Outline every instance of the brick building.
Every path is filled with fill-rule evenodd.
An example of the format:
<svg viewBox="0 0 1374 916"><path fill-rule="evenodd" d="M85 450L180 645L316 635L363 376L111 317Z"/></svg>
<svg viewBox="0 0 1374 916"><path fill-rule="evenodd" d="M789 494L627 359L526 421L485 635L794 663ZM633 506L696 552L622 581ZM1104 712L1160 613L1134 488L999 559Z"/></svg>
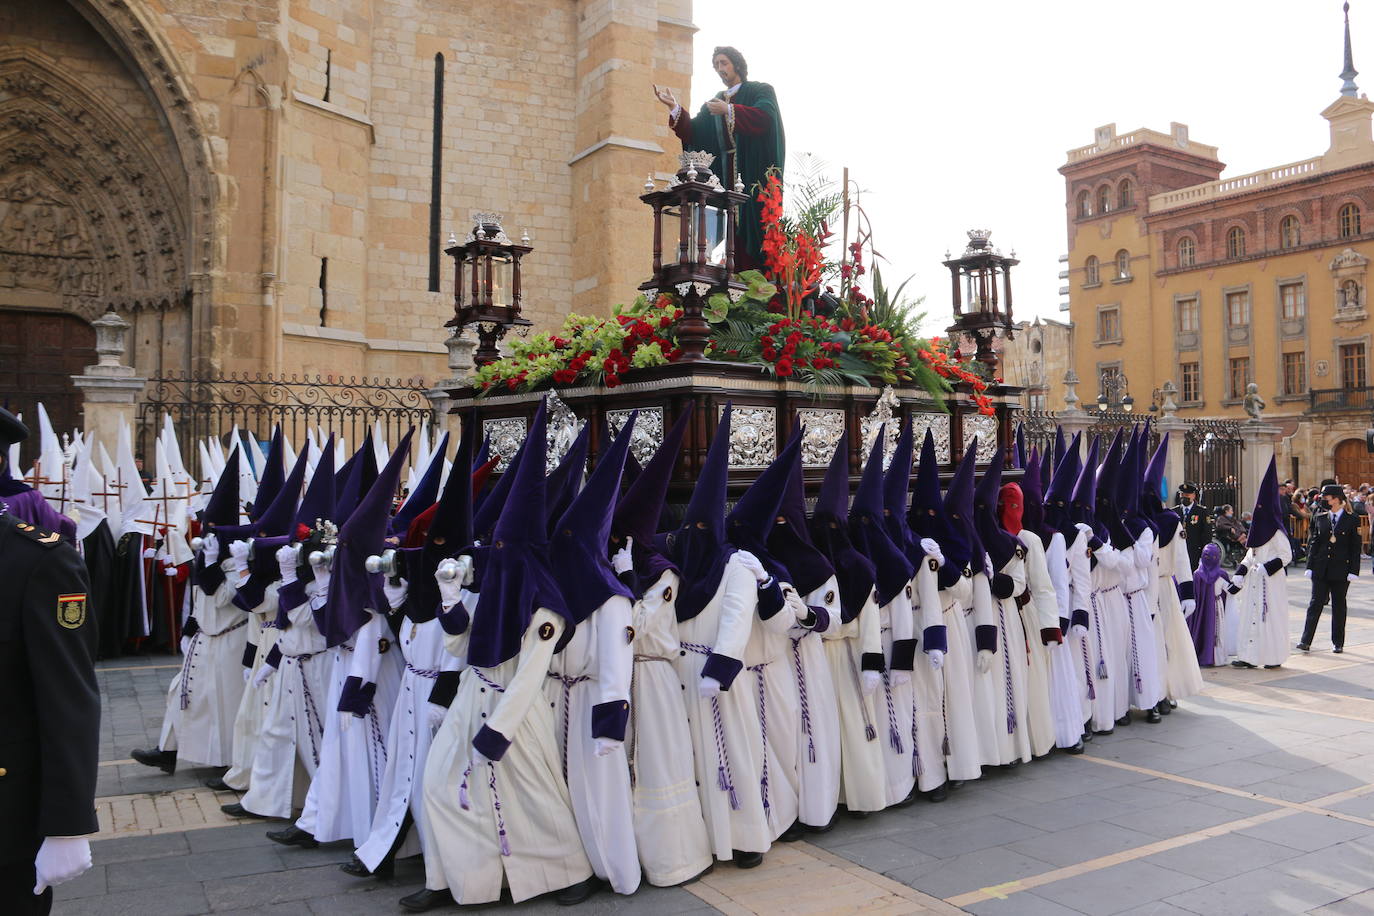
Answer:
<svg viewBox="0 0 1374 916"><path fill-rule="evenodd" d="M526 314L544 325L572 310L599 311L630 297L647 271L651 220L638 198L646 175L671 173L677 148L650 85L669 85L684 97L691 78L691 0L520 0L499 4L427 4L411 0L9 0L0 6L0 396L20 405L42 393L64 428L81 422L68 377L96 360L91 322L111 306L133 324L132 363L140 374L250 372L437 378L446 374L443 322L452 314L452 268L441 250L452 232L463 238L472 211L500 211L513 238L528 232L535 250L524 262Z"/></svg>
<svg viewBox="0 0 1374 916"><path fill-rule="evenodd" d="M1320 113L1330 124L1330 148L1311 159L1224 179L1217 148L1192 141L1186 125L1174 123L1167 134L1143 128L1121 136L1111 124L1097 129L1093 144L1071 151L1059 171L1065 177L1070 315L1076 329L1072 356L1086 407L1102 396L1115 405L1128 393L1138 406L1151 403L1167 379L1177 385L1180 417L1241 417L1247 386L1253 382L1267 403L1263 417L1282 429L1278 452L1282 474L1311 483L1335 470L1344 481L1374 481L1374 466L1364 447L1364 432L1374 408L1367 267L1374 254L1374 140L1370 133L1373 105L1354 85L1347 26L1346 81L1337 99Z"/></svg>

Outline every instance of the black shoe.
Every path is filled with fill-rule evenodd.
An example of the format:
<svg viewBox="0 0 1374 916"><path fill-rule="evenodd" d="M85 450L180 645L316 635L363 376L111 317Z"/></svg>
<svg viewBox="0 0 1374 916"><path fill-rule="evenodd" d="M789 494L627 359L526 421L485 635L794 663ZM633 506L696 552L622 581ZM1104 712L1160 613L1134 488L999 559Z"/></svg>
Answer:
<svg viewBox="0 0 1374 916"><path fill-rule="evenodd" d="M836 819L833 815L830 821L823 825L816 825L802 824L802 828L806 833L815 834L822 834L830 832L833 828L835 824Z"/></svg>
<svg viewBox="0 0 1374 916"><path fill-rule="evenodd" d="M579 904L587 900L607 884L593 874L585 880L565 888L556 895L555 900L559 906L570 906Z"/></svg>
<svg viewBox="0 0 1374 916"><path fill-rule="evenodd" d="M949 796L949 788L948 783L944 783L934 789L929 791L926 795L927 800L933 803L938 803L947 800Z"/></svg>
<svg viewBox="0 0 1374 916"><path fill-rule="evenodd" d="M750 869L756 867L762 863L763 859L763 853L759 852L749 852L738 850L733 850L733 861L736 867L740 869Z"/></svg>
<svg viewBox="0 0 1374 916"><path fill-rule="evenodd" d="M1162 720L1162 716L1158 709L1152 708L1147 711L1146 720L1148 724L1159 724Z"/></svg>
<svg viewBox="0 0 1374 916"><path fill-rule="evenodd" d="M1310 651L1310 644L1306 644L1301 642L1296 645L1297 650L1308 652Z"/></svg>
<svg viewBox="0 0 1374 916"><path fill-rule="evenodd" d="M213 777L203 781L204 786L215 791L238 791L224 782L223 777Z"/></svg>
<svg viewBox="0 0 1374 916"><path fill-rule="evenodd" d="M400 899L399 903L405 909L412 912L424 912L437 907L450 905L454 903L450 889L434 890L424 888Z"/></svg>
<svg viewBox="0 0 1374 916"><path fill-rule="evenodd" d="M1263 665L1264 669L1268 670L1277 669L1281 667L1281 665Z"/></svg>
<svg viewBox="0 0 1374 916"><path fill-rule="evenodd" d="M1343 647L1337 647L1333 647L1332 652L1335 654L1343 654Z"/></svg>
<svg viewBox="0 0 1374 916"><path fill-rule="evenodd" d="M783 842L794 842L801 839L804 833L804 827L799 820L793 822L793 824L778 837L778 841Z"/></svg>
<svg viewBox="0 0 1374 916"><path fill-rule="evenodd" d="M856 819L866 819L870 816L871 812L846 809L846 812L849 817Z"/></svg>
<svg viewBox="0 0 1374 916"><path fill-rule="evenodd" d="M1121 717L1115 720L1115 726L1127 726L1131 725L1132 721L1130 712L1129 711Z"/></svg>
<svg viewBox="0 0 1374 916"><path fill-rule="evenodd" d="M1173 712L1173 707L1168 699L1160 701L1155 708L1161 715L1169 715Z"/></svg>
<svg viewBox="0 0 1374 916"><path fill-rule="evenodd" d="M1178 702L1173 699L1168 699L1167 702L1170 708L1170 709L1174 709L1178 708Z"/></svg>
<svg viewBox="0 0 1374 916"><path fill-rule="evenodd" d="M1084 753L1085 749L1084 741L1080 740L1075 745L1062 749L1066 754L1077 755Z"/></svg>
<svg viewBox="0 0 1374 916"><path fill-rule="evenodd" d="M1256 666L1250 663L1238 660L1230 662L1232 667L1248 669L1254 669Z"/></svg>
<svg viewBox="0 0 1374 916"><path fill-rule="evenodd" d="M951 790L957 790L961 788L964 784L964 780L950 780L947 784Z"/></svg>
<svg viewBox="0 0 1374 916"><path fill-rule="evenodd" d="M1023 762L1022 758L1016 757L1012 761L1005 765L1007 769L1014 769L1020 766Z"/></svg>
<svg viewBox="0 0 1374 916"><path fill-rule="evenodd" d="M132 749L130 755L135 761L143 765L159 769L169 775L175 772L177 761L177 751L166 751L155 748L149 749Z"/></svg>
<svg viewBox="0 0 1374 916"><path fill-rule="evenodd" d="M355 853L348 862L342 863L339 867L342 872L351 876L360 878L364 877L368 877L373 874Z"/></svg>
<svg viewBox="0 0 1374 916"><path fill-rule="evenodd" d="M1100 730L1093 733L1097 736L1106 736L1114 734L1114 729L1107 729L1105 730Z"/></svg>
<svg viewBox="0 0 1374 916"><path fill-rule="evenodd" d="M267 819L267 816L252 812L243 807L241 803L236 802L220 806L221 810L226 814L232 817L243 817L257 819Z"/></svg>
<svg viewBox="0 0 1374 916"><path fill-rule="evenodd" d="M898 809L906 808L913 804L921 794L917 786L914 784L912 789L904 799L894 804L892 807Z"/></svg>
<svg viewBox="0 0 1374 916"><path fill-rule="evenodd" d="M293 824L284 829L276 831L268 831L266 835L268 839L285 846L298 846L304 849L311 849L319 847L319 843L312 834Z"/></svg>
<svg viewBox="0 0 1374 916"><path fill-rule="evenodd" d="M1086 743L1092 741L1094 736L1094 732L1091 727L1091 723L1085 725L1083 733L1081 737L1081 741Z"/></svg>

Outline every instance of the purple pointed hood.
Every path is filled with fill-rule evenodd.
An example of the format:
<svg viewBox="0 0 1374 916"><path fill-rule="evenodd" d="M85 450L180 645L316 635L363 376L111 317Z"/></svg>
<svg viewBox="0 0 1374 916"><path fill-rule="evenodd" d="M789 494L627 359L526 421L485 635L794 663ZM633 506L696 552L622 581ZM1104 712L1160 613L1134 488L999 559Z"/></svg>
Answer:
<svg viewBox="0 0 1374 916"><path fill-rule="evenodd" d="M782 498L767 542L768 550L791 574L791 583L803 597L819 588L834 575L835 571L828 557L817 548L811 540L806 516L803 472L800 449L793 454Z"/></svg>
<svg viewBox="0 0 1374 916"><path fill-rule="evenodd" d="M231 453L208 501L201 513L202 522L210 531L219 526L237 526L239 519L239 472L240 450L235 448Z"/></svg>
<svg viewBox="0 0 1374 916"><path fill-rule="evenodd" d="M1025 442L1024 431L1024 425L1018 421L1015 429L1014 438L1014 444L1013 465L1015 468L1022 469L1026 468L1028 459Z"/></svg>
<svg viewBox="0 0 1374 916"><path fill-rule="evenodd" d="M728 458L732 408L727 402L697 479L680 527L663 539L667 555L680 571L681 581L676 607L678 621L685 621L696 617L715 594L734 548L727 540L724 512L728 478Z"/></svg>
<svg viewBox="0 0 1374 916"><path fill-rule="evenodd" d="M542 607L563 616L569 622L560 645L570 638L575 625L550 567L547 528L545 457L547 453L547 402L542 399L531 420L522 451L526 456L507 473L512 481L492 533L492 540L483 557L482 586L471 623L468 657L469 665L476 668L494 668L519 655L521 642L533 616Z"/></svg>
<svg viewBox="0 0 1374 916"><path fill-rule="evenodd" d="M582 424L577 435L560 462L548 476L546 486L547 499L548 525L550 531L581 489L586 472L592 424L589 420Z"/></svg>
<svg viewBox="0 0 1374 916"><path fill-rule="evenodd" d="M914 457L914 430L911 422L904 422L888 468L883 479L883 522L888 536L905 554L909 562L914 566L922 562L924 555L917 538L913 534L907 522L910 489Z"/></svg>
<svg viewBox="0 0 1374 916"><path fill-rule="evenodd" d="M1073 504L1074 492L1081 467L1081 457L1080 453L1081 433L1076 433L1067 448L1058 450L1059 457L1049 485L1045 491L1044 502L1047 522L1051 527L1064 533L1067 541L1072 541L1073 525L1080 520Z"/></svg>
<svg viewBox="0 0 1374 916"><path fill-rule="evenodd" d="M940 466L936 453L935 441L931 430L927 429L923 442L918 470L908 513L908 523L915 537L935 540L945 557L945 563L939 574L941 588L948 588L955 584L971 560L972 546L960 527L952 523L946 511L940 484Z"/></svg>
<svg viewBox="0 0 1374 916"><path fill-rule="evenodd" d="M974 523L974 480L978 441L975 436L966 447L946 490L944 505L946 514L952 524L957 527L969 545L969 565L975 576L983 571L986 551Z"/></svg>
<svg viewBox="0 0 1374 916"><path fill-rule="evenodd" d="M435 572L442 561L456 556L472 543L472 514L474 474L464 472L471 468L475 424L469 415L462 420L462 433L449 477L439 498L426 532L423 545L405 550L407 579L409 585L406 604L406 615L412 622L419 623L433 619L437 614L441 603Z"/></svg>
<svg viewBox="0 0 1374 916"><path fill-rule="evenodd" d="M1071 518L1076 523L1083 523L1092 527L1099 539L1105 540L1109 537L1106 531L1096 520L1096 476L1100 443L1100 439L1094 436L1076 478L1071 497Z"/></svg>
<svg viewBox="0 0 1374 916"><path fill-rule="evenodd" d="M1176 513L1168 510L1164 505L1160 495L1167 463L1169 442L1169 432L1161 434L1160 440L1144 472L1141 487L1140 499L1142 510L1150 516L1158 533L1160 547L1169 545L1181 525L1181 520Z"/></svg>
<svg viewBox="0 0 1374 916"><path fill-rule="evenodd" d="M353 511L340 527L326 602L313 616L329 648L344 643L367 622L369 610L385 614L391 610L383 590L383 573L369 573L365 567L366 557L382 553L386 546L387 526L399 485L402 470L409 453L414 432L412 426L389 458L386 465Z"/></svg>
<svg viewBox="0 0 1374 916"><path fill-rule="evenodd" d="M793 582L791 570L768 550L767 541L775 525L793 460L800 450L800 427L797 427L786 446L741 496L726 518L727 537L732 546L752 553L775 578L782 582Z"/></svg>
<svg viewBox="0 0 1374 916"><path fill-rule="evenodd" d="M489 435L485 435L482 440L480 447L472 459L472 470L474 471L490 459L490 445L491 441ZM471 422L476 423L475 415Z"/></svg>
<svg viewBox="0 0 1374 916"><path fill-rule="evenodd" d="M618 550L626 538L632 538L632 555L636 597L642 597L644 591L660 578L665 571L676 568L654 542L672 474L677 462L682 442L695 413L695 402L689 402L665 435L656 452L618 501L612 519L612 539L614 548Z"/></svg>
<svg viewBox="0 0 1374 916"><path fill-rule="evenodd" d="M873 443L848 515L849 538L856 548L873 562L876 569L877 603L881 606L888 604L907 586L914 574L914 570L903 549L892 541L887 532L884 513L883 486L884 479L883 458L886 424L882 424Z"/></svg>
<svg viewBox="0 0 1374 916"><path fill-rule="evenodd" d="M1023 497L1023 527L1040 536L1047 546L1049 538L1056 532L1045 521L1044 497L1041 474L1042 460L1038 448L1032 448L1026 464L1024 478L1020 481Z"/></svg>
<svg viewBox="0 0 1374 916"><path fill-rule="evenodd" d="M1278 493L1279 488L1275 458L1271 458L1257 492L1252 521L1247 537L1246 545L1253 549L1261 548L1277 535L1287 536L1285 524Z"/></svg>
<svg viewBox="0 0 1374 916"><path fill-rule="evenodd" d="M846 432L842 432L823 480L809 524L812 542L830 561L840 586L842 622L849 622L857 618L874 590L877 574L876 566L850 541L848 525L849 501L848 441Z"/></svg>
<svg viewBox="0 0 1374 916"><path fill-rule="evenodd" d="M249 514L250 521L256 522L275 499L282 486L285 474L284 461L284 439L281 427L278 423L274 430L263 469L260 475L256 495L253 502L253 510Z"/></svg>
<svg viewBox="0 0 1374 916"><path fill-rule="evenodd" d="M416 517L436 503L439 494L450 433L445 432L429 463L415 487L389 523L389 530L391 534L403 537Z"/></svg>
<svg viewBox="0 0 1374 916"><path fill-rule="evenodd" d="M303 525L308 529L314 529L320 520L334 521L336 508L334 481L334 436L331 434L316 465L314 474L296 512L295 520L296 526Z"/></svg>
<svg viewBox="0 0 1374 916"><path fill-rule="evenodd" d="M233 603L244 611L251 611L262 604L268 586L280 578L280 570L276 558L277 551L292 540L295 529L295 514L307 464L307 451L302 451L272 502L253 524L239 527L242 533L237 536L251 539L252 547L248 562L249 577L237 590ZM229 525L219 530L228 532L234 530Z"/></svg>
<svg viewBox="0 0 1374 916"><path fill-rule="evenodd" d="M363 497L374 484L378 476L375 450L370 432L365 438L359 450L345 465L340 473L345 475L336 500L336 523L341 524L349 518Z"/></svg>
<svg viewBox="0 0 1374 916"><path fill-rule="evenodd" d="M995 570L1002 570L1016 554L1020 544L1017 538L1002 528L998 516L1002 482L1002 467L1000 461L994 460L989 465L977 483L974 493L974 522L981 540L991 559Z"/></svg>
<svg viewBox="0 0 1374 916"><path fill-rule="evenodd" d="M1111 544L1120 551L1128 548L1134 543L1134 539L1124 525L1120 507L1115 500L1119 477L1123 470L1121 463L1124 445L1123 429L1118 427L1096 476L1096 500L1094 514L1096 519L1108 533Z"/></svg>
<svg viewBox="0 0 1374 916"><path fill-rule="evenodd" d="M618 579L611 565L608 552L613 514L620 488L620 481L637 417L636 411L630 417L587 479L586 483L555 522L549 549L551 568L564 595L568 610L574 622L581 623L613 596L620 595L631 600L635 597L630 589Z"/></svg>

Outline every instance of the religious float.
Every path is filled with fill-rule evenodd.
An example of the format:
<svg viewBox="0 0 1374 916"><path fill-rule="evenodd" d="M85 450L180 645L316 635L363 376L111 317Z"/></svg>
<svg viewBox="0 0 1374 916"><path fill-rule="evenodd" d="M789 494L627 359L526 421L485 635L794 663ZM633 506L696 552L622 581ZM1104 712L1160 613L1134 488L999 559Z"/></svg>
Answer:
<svg viewBox="0 0 1374 916"><path fill-rule="evenodd" d="M445 252L455 260L455 313L447 326L476 331L476 371L465 386L449 390L453 412L474 413L502 470L523 440L528 420L542 397L550 400L548 468L556 466L587 422L593 459L634 411L638 411L631 454L646 462L683 410L695 409L670 490L670 502L685 502L727 402L733 405L730 458L732 492L743 488L771 462L799 424L803 427L802 453L808 486L818 485L843 430L848 432L851 474L858 475L868 447L885 423L890 450L902 419L913 422L918 436L931 428L942 462L951 466L976 437L980 464L1005 459L1020 389L1002 384L993 340L1013 333L1010 270L1018 261L992 248L987 230L970 230L963 255L943 261L951 276L954 320L945 338L918 338L909 308L873 269L873 296L862 293L858 280L866 273L864 237L848 245L842 264L826 264L823 253L830 232L826 223L783 216L781 179L771 173L761 191L765 270L735 272L736 206L747 197L738 178L729 188L713 173L710 153L685 152L677 175L663 187L647 179L641 199L653 210L653 271L634 302L603 318L571 314L558 331L530 334L521 311L520 261L532 248L508 239L496 214L478 214L465 241L452 240ZM512 326L528 335L509 338L504 356L498 345ZM839 289L821 287L825 278L838 279Z"/></svg>

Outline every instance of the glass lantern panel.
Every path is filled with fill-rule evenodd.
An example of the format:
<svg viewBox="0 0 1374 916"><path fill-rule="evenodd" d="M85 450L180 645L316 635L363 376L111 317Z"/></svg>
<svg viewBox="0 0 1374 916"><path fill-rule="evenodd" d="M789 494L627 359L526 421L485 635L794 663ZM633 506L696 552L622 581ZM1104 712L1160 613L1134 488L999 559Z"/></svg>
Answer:
<svg viewBox="0 0 1374 916"><path fill-rule="evenodd" d="M726 258L727 219L729 211L709 204L706 208L707 252L707 263L718 265L724 265Z"/></svg>
<svg viewBox="0 0 1374 916"><path fill-rule="evenodd" d="M660 226L660 236L662 248L661 263L665 266L679 264L680 211L675 207L665 207L659 212Z"/></svg>
<svg viewBox="0 0 1374 916"><path fill-rule="evenodd" d="M500 307L510 307L513 303L513 262L511 258L491 257L492 277L491 301L493 306Z"/></svg>

